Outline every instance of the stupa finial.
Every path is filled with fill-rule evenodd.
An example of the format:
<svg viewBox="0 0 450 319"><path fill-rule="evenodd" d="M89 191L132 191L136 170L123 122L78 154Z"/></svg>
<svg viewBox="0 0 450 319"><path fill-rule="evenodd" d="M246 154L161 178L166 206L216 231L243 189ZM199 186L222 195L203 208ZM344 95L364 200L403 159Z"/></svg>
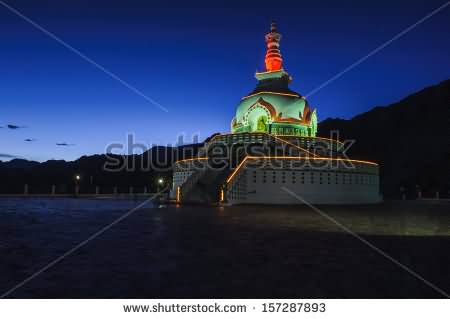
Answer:
<svg viewBox="0 0 450 319"><path fill-rule="evenodd" d="M271 21L271 32L276 32L277 30L277 25L275 20L273 18Z"/></svg>
<svg viewBox="0 0 450 319"><path fill-rule="evenodd" d="M281 34L277 32L277 26L276 22L272 19L270 30L270 33L266 34L265 39L267 46L267 50L265 60L266 71L277 71L282 69L282 59L281 54L279 49L281 38Z"/></svg>

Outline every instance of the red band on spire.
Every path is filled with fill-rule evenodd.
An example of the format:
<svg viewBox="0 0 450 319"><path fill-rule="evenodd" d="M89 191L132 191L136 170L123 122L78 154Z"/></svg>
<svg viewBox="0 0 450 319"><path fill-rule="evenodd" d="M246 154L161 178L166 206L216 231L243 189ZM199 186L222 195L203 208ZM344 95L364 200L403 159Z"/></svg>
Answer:
<svg viewBox="0 0 450 319"><path fill-rule="evenodd" d="M272 21L271 28L271 32L266 35L265 39L267 46L267 50L265 60L266 71L277 71L282 69L282 59L281 54L279 48L279 44L281 39L281 35L277 31L276 23Z"/></svg>

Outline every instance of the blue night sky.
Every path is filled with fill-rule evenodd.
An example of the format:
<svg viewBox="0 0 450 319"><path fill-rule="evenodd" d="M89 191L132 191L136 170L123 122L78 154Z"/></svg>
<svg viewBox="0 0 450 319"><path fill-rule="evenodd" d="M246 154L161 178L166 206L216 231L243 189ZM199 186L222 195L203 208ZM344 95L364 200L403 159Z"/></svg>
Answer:
<svg viewBox="0 0 450 319"><path fill-rule="evenodd" d="M178 134L185 134L186 143L198 132L201 140L216 132L227 133L239 99L255 87L254 71L263 69L265 49L264 36L268 31L271 17L275 19L283 36L281 47L285 69L293 76L292 89L306 95L331 77L443 4L446 1L362 1L180 1L36 1L4 0L10 5L166 108L165 112L107 75L4 7L0 5L0 117L0 160L8 160L8 155L34 160L61 159L73 160L83 155L104 153L106 145L113 142L125 142L126 133L134 133L137 141L147 144L176 144ZM318 109L319 121L329 117L350 118L375 106L393 103L409 94L450 77L450 5L334 82L308 98L310 104ZM7 128L8 124L20 126L16 129ZM57 147L56 143L76 144Z"/></svg>

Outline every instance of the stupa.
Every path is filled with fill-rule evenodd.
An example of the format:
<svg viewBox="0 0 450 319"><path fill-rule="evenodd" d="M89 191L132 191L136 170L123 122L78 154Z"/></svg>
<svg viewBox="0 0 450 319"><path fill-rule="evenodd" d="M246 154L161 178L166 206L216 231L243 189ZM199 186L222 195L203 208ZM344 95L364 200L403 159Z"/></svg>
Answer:
<svg viewBox="0 0 450 319"><path fill-rule="evenodd" d="M192 203L233 205L238 204L349 204L375 203L382 200L379 190L379 169L376 163L360 160L349 159L344 152L343 143L337 140L317 136L317 111L311 108L305 97L289 88L292 78L284 69L280 48L281 35L278 31L276 24L272 22L270 31L265 37L267 48L265 59L265 70L255 75L258 82L255 89L242 98L237 108L236 115L231 122L231 134L217 134L202 146L196 157L182 160L175 163L173 173L173 180L170 195L179 204ZM292 196L293 192L299 196Z"/></svg>

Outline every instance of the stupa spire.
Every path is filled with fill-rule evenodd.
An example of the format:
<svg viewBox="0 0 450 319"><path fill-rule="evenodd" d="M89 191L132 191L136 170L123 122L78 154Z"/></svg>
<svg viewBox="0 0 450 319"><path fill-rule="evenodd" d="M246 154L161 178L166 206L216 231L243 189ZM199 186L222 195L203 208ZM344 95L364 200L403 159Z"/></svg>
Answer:
<svg viewBox="0 0 450 319"><path fill-rule="evenodd" d="M270 31L265 37L265 41L267 45L267 50L265 60L266 71L277 71L282 69L282 59L281 54L279 49L281 38L281 34L277 32L277 26L276 22L272 21Z"/></svg>

